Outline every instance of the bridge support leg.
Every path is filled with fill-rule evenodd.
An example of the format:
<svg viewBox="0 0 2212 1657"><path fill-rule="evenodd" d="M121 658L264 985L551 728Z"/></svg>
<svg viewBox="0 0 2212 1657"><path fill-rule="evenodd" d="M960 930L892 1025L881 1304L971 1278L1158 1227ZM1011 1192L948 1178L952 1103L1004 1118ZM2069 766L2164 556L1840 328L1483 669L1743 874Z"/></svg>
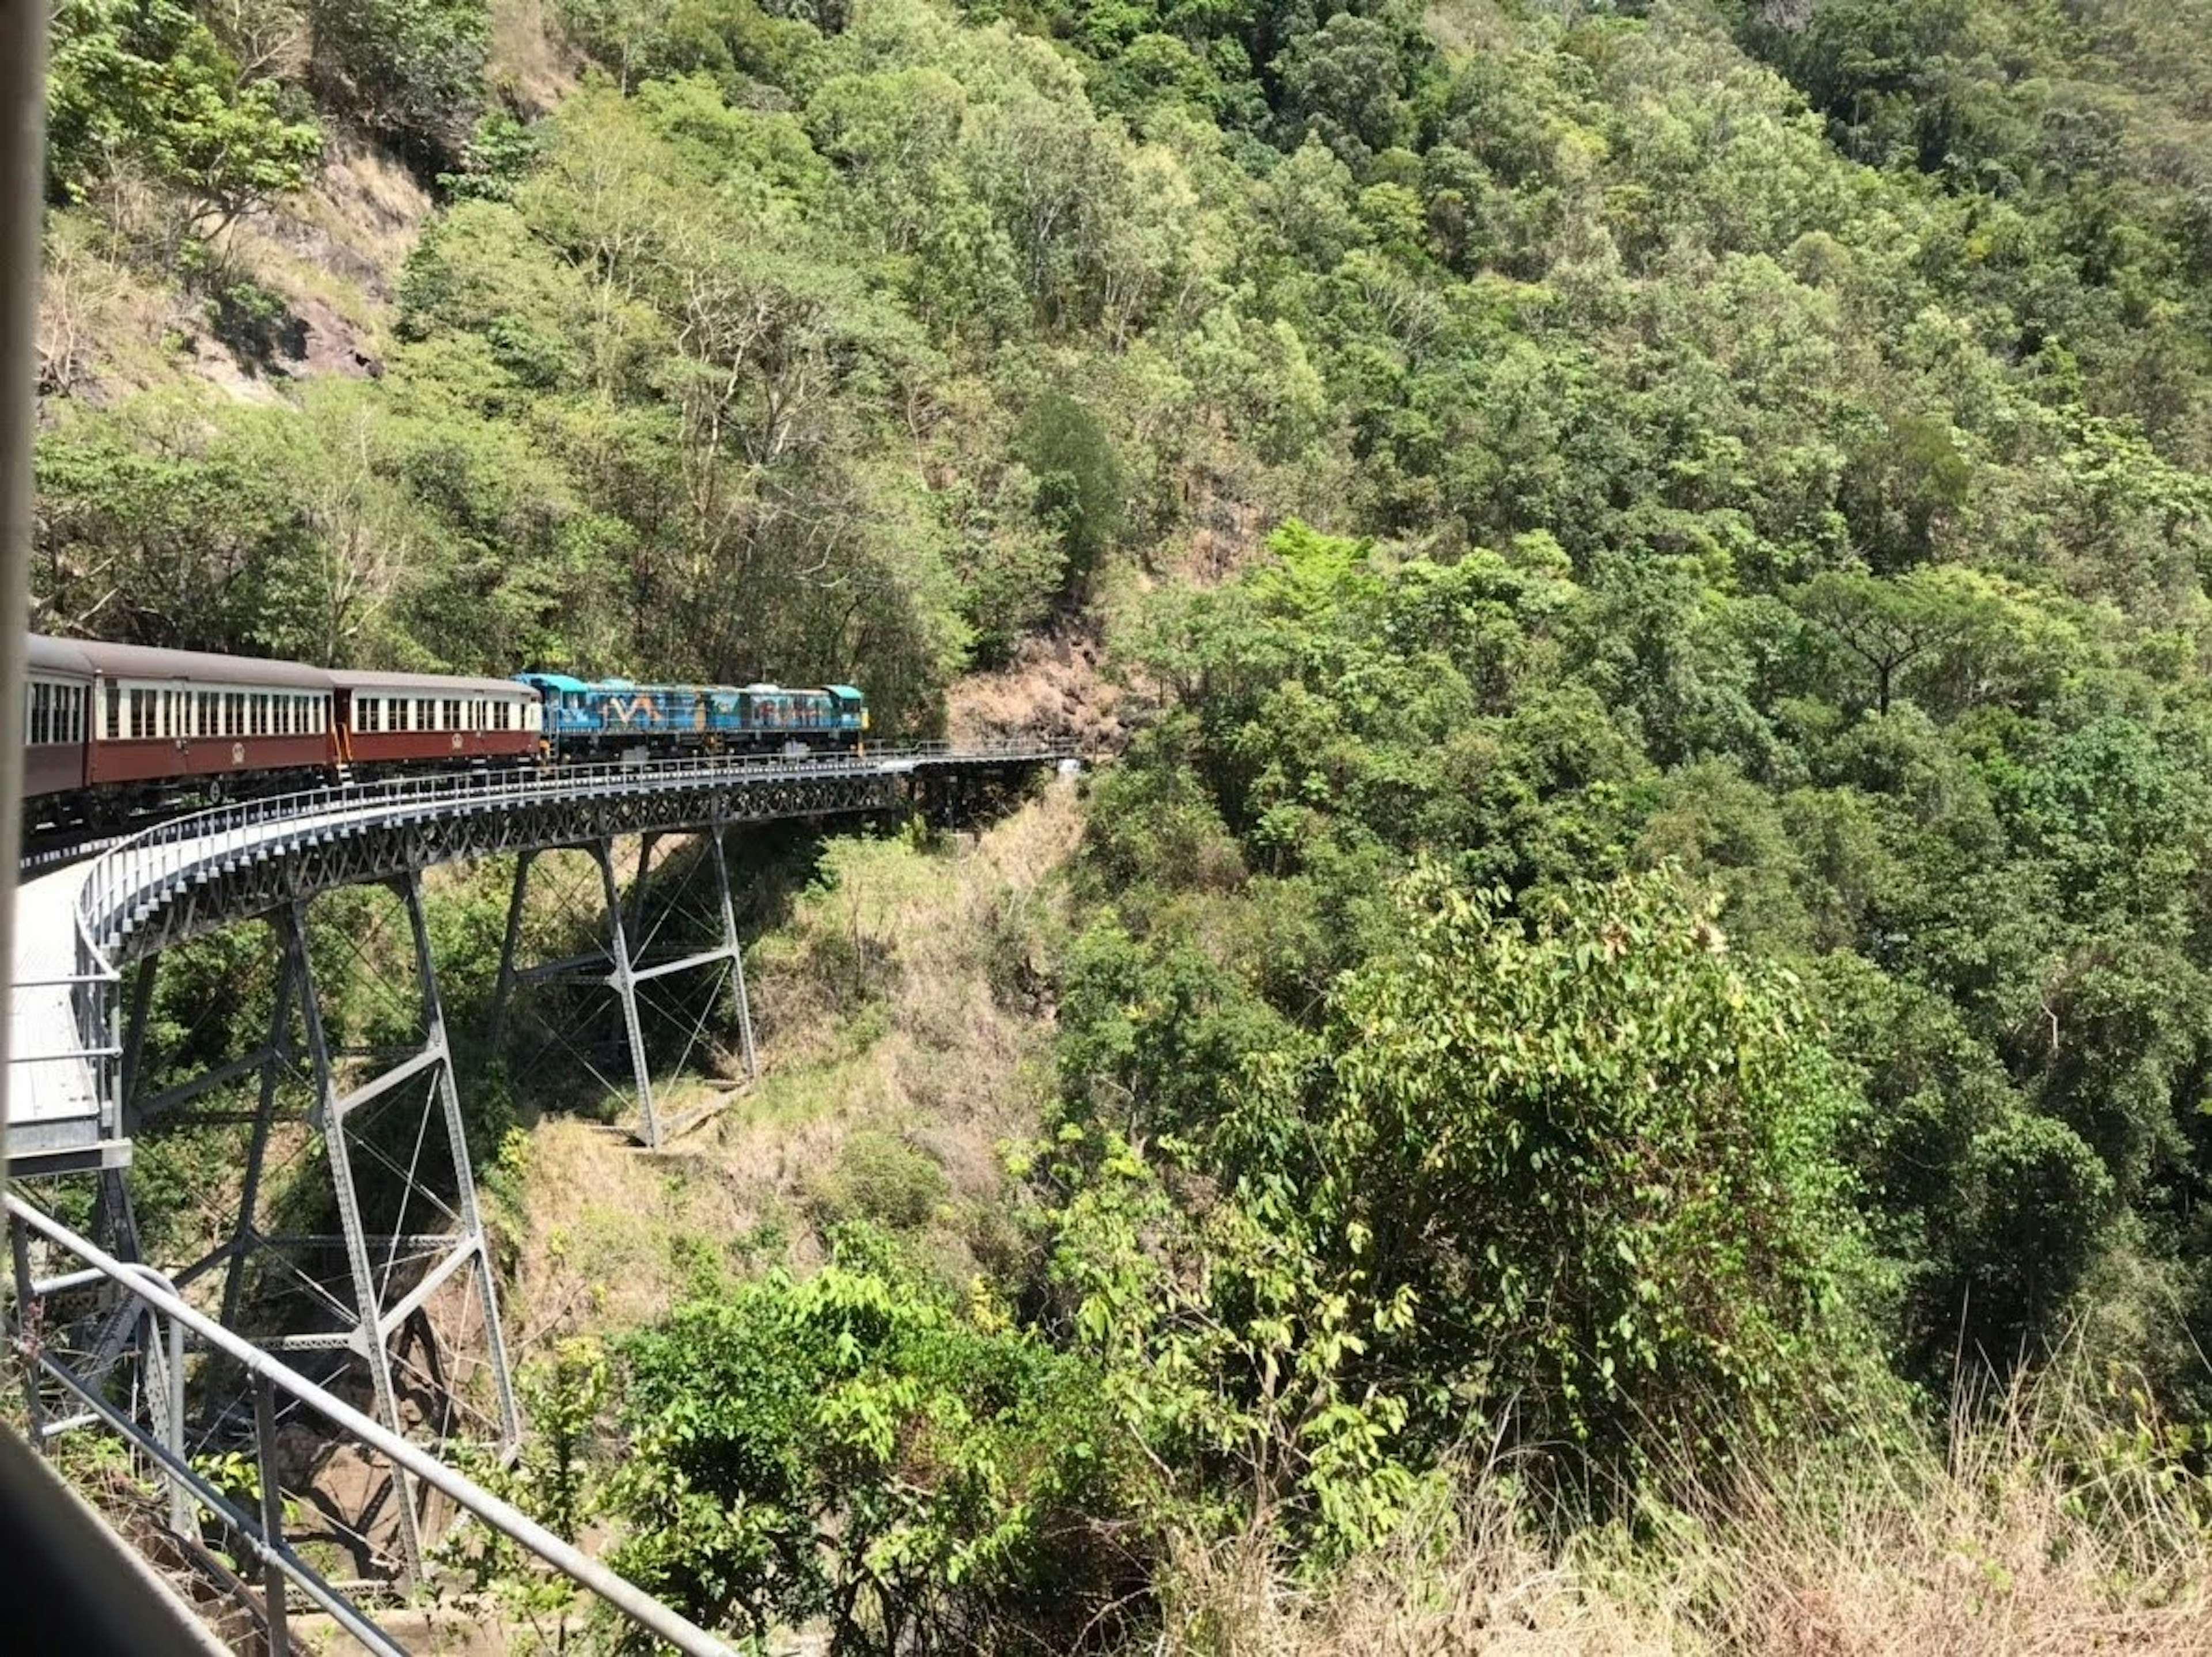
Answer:
<svg viewBox="0 0 2212 1657"><path fill-rule="evenodd" d="M495 1049L502 1035L506 1013L516 985L516 962L526 902L530 872L536 853L526 850L518 854L489 1017L488 1036Z"/></svg>
<svg viewBox="0 0 2212 1657"><path fill-rule="evenodd" d="M277 1338L269 1343L278 1350L346 1347L366 1365L379 1417L396 1434L410 1432L400 1383L443 1437L459 1403L438 1395L453 1382L438 1332L427 1326L426 1308L460 1273L471 1278L489 1372L496 1435L503 1448L518 1442L520 1425L504 1348L492 1271L475 1191L417 875L411 872L392 884L405 908L420 1004L420 1039L414 1050L366 1080L349 1065L344 1089L308 955L307 904L295 901L281 920L290 980L296 987L314 1083L313 1122L325 1152L351 1293L351 1327L334 1333ZM397 1534L405 1574L416 1579L422 1573L423 1516L406 1476L393 1469ZM428 1349L422 1363L410 1364L402 1351L417 1341Z"/></svg>
<svg viewBox="0 0 2212 1657"><path fill-rule="evenodd" d="M647 1148L658 1148L726 1102L723 1096L672 1114L655 1082L652 1035L679 1031L685 1036L679 1068L707 1037L719 1011L735 1024L746 1081L757 1079L758 1060L722 828L716 824L688 860L655 859L668 841L689 838L651 833L641 835L635 874L624 891L612 838L562 849L591 858L602 945L599 950L538 965L521 964L522 942L532 877L548 867L545 858L518 858L491 1016L491 1036L500 1041L514 1028L516 997L525 988L550 984L604 988L619 1027L616 1041L636 1113L630 1132ZM550 1019L532 1060L573 1061L613 1094L625 1090L580 1041L574 1020ZM726 995L719 976L709 994L680 1009L647 1004L649 993L681 975L707 970L727 976ZM714 941L703 948L663 941L686 912L696 932L712 929ZM687 902L701 882L711 882L711 895L703 902Z"/></svg>
<svg viewBox="0 0 2212 1657"><path fill-rule="evenodd" d="M614 871L611 841L601 841L593 847L605 894L610 971L605 980L619 1002L632 1068L639 1118L638 1135L647 1147L658 1149L663 1140L653 1095L650 1061L639 1012L637 986L630 943L634 927L625 927L622 897ZM641 919L651 854L657 837L643 838L635 892Z"/></svg>
<svg viewBox="0 0 2212 1657"><path fill-rule="evenodd" d="M757 1083L759 1072L755 1032L751 1016L740 939L738 932L725 843L726 831L719 825L711 831L712 852L722 932L722 943L731 972L735 1011L740 1032L747 1081Z"/></svg>

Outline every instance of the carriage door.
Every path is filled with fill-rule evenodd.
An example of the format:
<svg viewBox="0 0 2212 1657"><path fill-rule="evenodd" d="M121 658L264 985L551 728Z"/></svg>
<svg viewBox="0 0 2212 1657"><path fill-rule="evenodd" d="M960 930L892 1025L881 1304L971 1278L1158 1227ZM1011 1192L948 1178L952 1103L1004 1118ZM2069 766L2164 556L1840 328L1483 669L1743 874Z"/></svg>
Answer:
<svg viewBox="0 0 2212 1657"><path fill-rule="evenodd" d="M186 682L179 679L166 683L156 694L156 715L160 734L170 740L179 760L179 770L189 773L194 730L195 698Z"/></svg>

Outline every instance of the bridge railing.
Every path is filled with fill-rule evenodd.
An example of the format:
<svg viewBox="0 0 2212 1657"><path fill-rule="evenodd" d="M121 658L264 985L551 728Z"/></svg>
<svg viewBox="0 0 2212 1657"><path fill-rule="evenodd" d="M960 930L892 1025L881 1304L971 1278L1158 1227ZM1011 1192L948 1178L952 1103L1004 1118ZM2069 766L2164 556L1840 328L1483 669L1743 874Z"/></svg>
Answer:
<svg viewBox="0 0 2212 1657"><path fill-rule="evenodd" d="M337 823L451 810L483 810L500 804L794 775L817 776L879 773L933 762L1051 761L1073 756L1074 749L1066 744L1008 741L958 748L939 741L869 749L865 754L721 756L641 762L465 770L337 785L234 802L165 821L106 850L94 860L78 894L77 911L87 955L79 973L96 976L107 969L113 928L131 898L205 865L253 851L264 836L255 832L277 822Z"/></svg>
<svg viewBox="0 0 2212 1657"><path fill-rule="evenodd" d="M309 1411L345 1441L391 1466L395 1475L426 1486L601 1600L647 1634L692 1657L732 1657L731 1648L491 1493L192 1307L159 1272L116 1259L11 1191L4 1199L16 1259L17 1294L26 1307L102 1284L121 1292L155 1330L152 1344L163 1355L161 1398L152 1399L151 1423L143 1422L40 1344L46 1320L18 1312L18 1357L76 1413L66 1422L31 1423L43 1435L67 1426L99 1422L131 1442L154 1466L169 1496L172 1527L186 1535L196 1531L204 1509L258 1566L269 1648L278 1654L289 1650L289 1601L295 1591L373 1652L403 1657L405 1648L376 1627L372 1616L319 1573L288 1537L278 1439L279 1412ZM187 1357L240 1365L253 1386L254 1476L244 1497L218 1484L193 1460L182 1430L182 1393ZM33 1270L34 1249L46 1272ZM73 1260L73 1270L50 1269Z"/></svg>
<svg viewBox="0 0 2212 1657"><path fill-rule="evenodd" d="M282 837L270 831L281 824L298 834L340 831L354 824L477 811L544 802L786 778L893 774L945 763L1050 762L1075 757L1076 749L1066 742L1010 740L959 746L936 740L868 749L861 754L716 756L649 762L462 770L342 784L235 801L164 821L106 849L92 860L76 896L73 1010L78 1043L70 1060L92 1063L102 1121L112 1132L121 1040L115 946L135 907L179 889L196 875L239 858L275 855Z"/></svg>

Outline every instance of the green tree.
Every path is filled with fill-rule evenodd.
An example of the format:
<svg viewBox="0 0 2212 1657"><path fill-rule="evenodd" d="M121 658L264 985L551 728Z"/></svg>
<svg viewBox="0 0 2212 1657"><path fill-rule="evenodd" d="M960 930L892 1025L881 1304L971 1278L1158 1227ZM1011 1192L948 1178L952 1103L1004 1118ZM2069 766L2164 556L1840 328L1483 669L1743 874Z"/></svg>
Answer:
<svg viewBox="0 0 2212 1657"><path fill-rule="evenodd" d="M68 0L54 12L48 81L48 194L62 200L82 199L88 187L121 165L142 169L184 203L183 224L192 235L208 239L302 186L320 155L323 135L301 101L271 77L250 75L188 7L166 0L133 6L124 0Z"/></svg>
<svg viewBox="0 0 2212 1657"><path fill-rule="evenodd" d="M392 143L427 176L457 167L483 99L482 76L490 36L486 0L307 0L306 16L311 35L309 75L319 94Z"/></svg>

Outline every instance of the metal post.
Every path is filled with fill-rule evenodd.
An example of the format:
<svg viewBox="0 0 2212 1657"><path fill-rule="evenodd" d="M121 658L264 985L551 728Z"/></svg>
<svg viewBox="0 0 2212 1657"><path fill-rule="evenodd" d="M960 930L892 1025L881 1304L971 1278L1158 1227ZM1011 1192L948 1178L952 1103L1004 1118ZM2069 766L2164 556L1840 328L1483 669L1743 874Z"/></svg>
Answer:
<svg viewBox="0 0 2212 1657"><path fill-rule="evenodd" d="M500 1039L506 1011L515 985L517 954L526 901L529 873L536 854L529 850L519 853L489 1023L488 1038L495 1050Z"/></svg>
<svg viewBox="0 0 2212 1657"><path fill-rule="evenodd" d="M404 1435L404 1430L380 1326L380 1304L353 1174L343 1114L307 950L306 901L295 900L285 909L285 945L297 984L317 1096L316 1112L335 1189L349 1270L353 1278L358 1320L354 1337L356 1349L369 1368L379 1415L393 1434ZM395 1465L392 1473L404 1566L410 1581L422 1575L422 1551L413 1493L404 1470Z"/></svg>
<svg viewBox="0 0 2212 1657"><path fill-rule="evenodd" d="M33 449L36 422L36 325L42 248L46 35L49 8L33 0L0 8L0 731L12 734L0 747L0 845L13 853L20 846L23 748L13 737L24 730L27 598L33 543ZM0 906L0 970L13 978L15 930L13 895ZM4 1107L13 1040L12 1020L0 1020L0 1107ZM5 1138L0 1138L0 1171L4 1171Z"/></svg>
<svg viewBox="0 0 2212 1657"><path fill-rule="evenodd" d="M10 1215L9 1238L15 1278L14 1318L15 1335L25 1349L21 1365L27 1416L32 1442L43 1452L47 1442L44 1407L40 1391L38 1351L44 1332L40 1320L43 1316L46 1302L33 1296L33 1281L27 1229L20 1217Z"/></svg>
<svg viewBox="0 0 2212 1657"><path fill-rule="evenodd" d="M105 1167L97 1174L92 1218L92 1235L106 1242L118 1257L135 1262L142 1258L135 1221L135 1211L124 1169Z"/></svg>
<svg viewBox="0 0 2212 1657"><path fill-rule="evenodd" d="M138 1085L143 1063L146 1034L161 956L157 950L140 962L133 985L125 1039L121 1045L118 1106L129 1127L134 1131L139 1126L130 1116L140 1090Z"/></svg>
<svg viewBox="0 0 2212 1657"><path fill-rule="evenodd" d="M623 905L613 868L611 840L600 840L592 846L603 879L609 938L610 973L606 980L621 1004L640 1108L640 1138L648 1148L659 1149L660 1139L647 1056L638 1008L634 967L623 920Z"/></svg>
<svg viewBox="0 0 2212 1657"><path fill-rule="evenodd" d="M276 1430L272 1383L267 1374L257 1372L252 1378L257 1448L260 1487L260 1517L264 1546L263 1575L269 1657L289 1657L289 1645L285 1575L277 1551L283 1542L283 1496L279 1483Z"/></svg>
<svg viewBox="0 0 2212 1657"><path fill-rule="evenodd" d="M629 932L634 946L641 955L645 951L649 934L646 923L646 907L653 855L662 837L659 833L641 834L639 864L631 890L631 904Z"/></svg>
<svg viewBox="0 0 2212 1657"><path fill-rule="evenodd" d="M498 1405L503 1449L512 1449L520 1440L520 1415L508 1366L490 1260L477 1197L428 928L421 895L421 874L410 871L403 888L414 942L426 1043L436 1055L437 1083L447 1135L464 1234L473 1251L472 1272L476 1278Z"/></svg>
<svg viewBox="0 0 2212 1657"><path fill-rule="evenodd" d="M757 1083L759 1076L753 1025L750 1011L749 997L724 845L725 826L718 822L709 830L725 944L727 950L748 1079Z"/></svg>
<svg viewBox="0 0 2212 1657"><path fill-rule="evenodd" d="M291 1062L289 1022L295 986L291 952L279 938L280 969L268 1043L261 1071L259 1095L240 1201L240 1211L228 1259L221 1317L225 1327L236 1328L247 1262L258 1235L256 1219L258 1195L276 1108L279 1081Z"/></svg>
<svg viewBox="0 0 2212 1657"><path fill-rule="evenodd" d="M167 1375L158 1378L164 1385L162 1435L166 1446L180 1462L186 1457L185 1393L184 1363L185 1326L173 1317L166 1320L167 1338L165 1362ZM170 1529L182 1538L195 1529L195 1513L190 1493L181 1480L168 1478ZM149 1323L158 1328L161 1320L155 1313L149 1312Z"/></svg>

